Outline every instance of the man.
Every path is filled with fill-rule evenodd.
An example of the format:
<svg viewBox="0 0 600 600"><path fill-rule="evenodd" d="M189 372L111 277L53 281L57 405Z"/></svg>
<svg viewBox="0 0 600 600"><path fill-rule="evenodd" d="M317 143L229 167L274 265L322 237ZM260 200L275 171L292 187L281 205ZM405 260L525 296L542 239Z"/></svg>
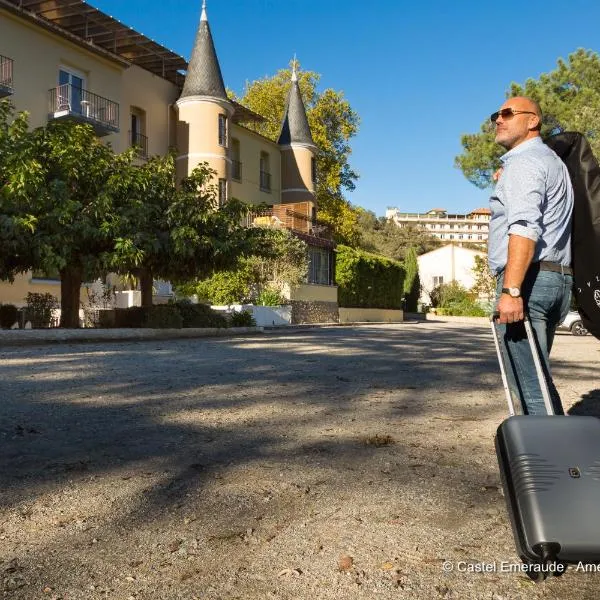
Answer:
<svg viewBox="0 0 600 600"><path fill-rule="evenodd" d="M564 414L559 396L550 376L549 357L557 325L563 320L569 310L572 281L571 258L571 223L573 203L573 191L566 167L556 154L543 143L540 134L542 115L539 105L527 97L509 98L491 117L496 133L495 141L508 151L501 157L502 167L499 171L495 190L490 199L491 217L488 244L489 269L497 276L497 306L508 379L512 395L521 402L525 414L547 414L523 323L525 312L529 316L545 370L556 415Z"/></svg>

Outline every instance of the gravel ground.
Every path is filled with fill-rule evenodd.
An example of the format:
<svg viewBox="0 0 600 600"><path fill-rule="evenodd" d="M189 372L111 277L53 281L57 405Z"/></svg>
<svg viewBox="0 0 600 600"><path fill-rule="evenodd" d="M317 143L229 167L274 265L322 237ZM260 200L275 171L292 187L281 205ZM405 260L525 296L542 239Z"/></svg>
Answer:
<svg viewBox="0 0 600 600"><path fill-rule="evenodd" d="M294 333L277 331L245 338L51 345L0 349L0 593L14 600L69 599L165 600L422 598L506 600L520 598L595 599L600 596L600 574L570 571L536 586L512 565L518 565L499 481L492 436L507 412L492 342L488 327L472 324L426 322L379 326L318 328ZM559 334L554 353L554 376L566 407L576 412L600 415L600 392L597 373L600 345L595 339Z"/></svg>

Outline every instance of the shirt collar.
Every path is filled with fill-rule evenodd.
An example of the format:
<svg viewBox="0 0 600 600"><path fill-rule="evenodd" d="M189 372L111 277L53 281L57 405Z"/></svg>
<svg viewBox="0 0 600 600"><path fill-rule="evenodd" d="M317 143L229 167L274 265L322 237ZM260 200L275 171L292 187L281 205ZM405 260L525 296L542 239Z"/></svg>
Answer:
<svg viewBox="0 0 600 600"><path fill-rule="evenodd" d="M539 144L543 144L542 138L539 136L530 139L523 142L510 150L500 157L501 162L505 163L509 158L529 149Z"/></svg>

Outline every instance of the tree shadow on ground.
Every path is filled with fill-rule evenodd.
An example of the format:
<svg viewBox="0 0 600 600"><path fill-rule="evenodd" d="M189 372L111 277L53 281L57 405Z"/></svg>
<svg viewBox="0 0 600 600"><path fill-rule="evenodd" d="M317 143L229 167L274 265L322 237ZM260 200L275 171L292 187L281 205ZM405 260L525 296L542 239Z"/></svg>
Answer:
<svg viewBox="0 0 600 600"><path fill-rule="evenodd" d="M580 401L576 403L568 410L568 414L573 415L591 416L600 417L600 389L594 389L582 396Z"/></svg>

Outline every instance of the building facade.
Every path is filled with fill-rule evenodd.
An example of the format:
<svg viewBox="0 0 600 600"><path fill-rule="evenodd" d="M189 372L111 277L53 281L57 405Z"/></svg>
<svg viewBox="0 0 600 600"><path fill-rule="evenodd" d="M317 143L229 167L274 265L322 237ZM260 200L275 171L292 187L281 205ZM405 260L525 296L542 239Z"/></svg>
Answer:
<svg viewBox="0 0 600 600"><path fill-rule="evenodd" d="M477 244L485 247L487 243L491 213L488 208L479 208L467 214L451 214L442 208L435 208L425 213L403 213L397 208L391 207L386 210L386 218L394 222L400 227L417 226L424 229L433 236L446 242L463 243L467 242Z"/></svg>
<svg viewBox="0 0 600 600"><path fill-rule="evenodd" d="M54 119L67 119L91 124L97 134L117 152L136 146L140 163L153 155L165 155L172 147L177 149L177 177L187 176L200 163L207 162L215 171L219 202L235 197L249 204L270 207L250 215L247 226L287 227L308 243L311 262L308 284L290 292L290 300L300 305L313 300L324 312L337 310L337 289L334 285L333 241L330 231L316 220L315 183L315 160L317 149L312 139L295 72L292 79L280 136L276 143L247 128L248 123L264 118L227 98L217 55L204 4L190 62L82 0L0 0L0 97L8 95L18 111L28 111L31 127L42 126ZM22 305L27 292L49 292L60 298L60 282L41 273L27 273L17 278L14 284L0 283L0 302Z"/></svg>

